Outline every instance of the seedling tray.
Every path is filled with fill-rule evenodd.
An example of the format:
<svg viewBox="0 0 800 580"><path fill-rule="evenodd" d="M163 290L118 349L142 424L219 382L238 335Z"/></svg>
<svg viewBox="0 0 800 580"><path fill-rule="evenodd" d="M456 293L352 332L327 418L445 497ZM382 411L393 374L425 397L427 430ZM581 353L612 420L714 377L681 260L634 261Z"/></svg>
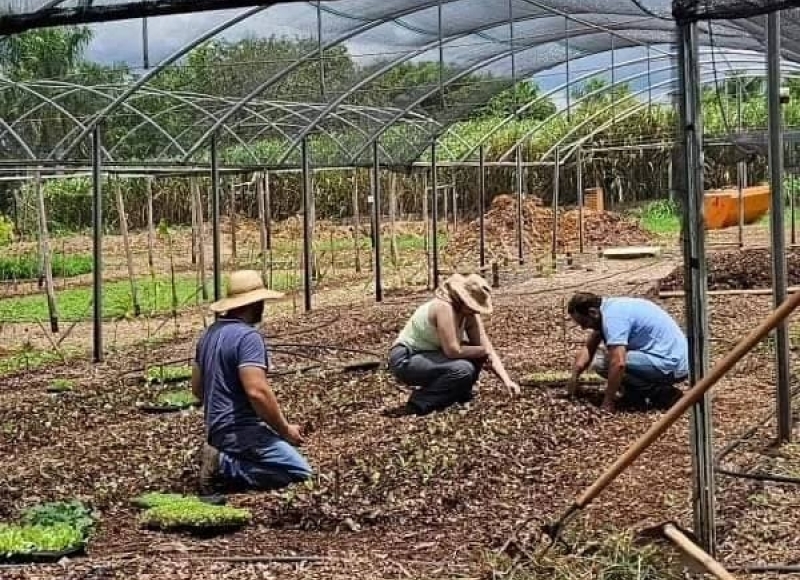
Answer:
<svg viewBox="0 0 800 580"><path fill-rule="evenodd" d="M145 413L151 414L168 413L173 413L193 409L199 407L201 403L196 403L188 406L176 405L161 405L153 403L140 403L138 406L139 410Z"/></svg>
<svg viewBox="0 0 800 580"><path fill-rule="evenodd" d="M63 558L67 558L85 555L85 544L81 544L59 551L39 551L20 553L0 554L0 564L11 565L20 564L49 563L58 562Z"/></svg>

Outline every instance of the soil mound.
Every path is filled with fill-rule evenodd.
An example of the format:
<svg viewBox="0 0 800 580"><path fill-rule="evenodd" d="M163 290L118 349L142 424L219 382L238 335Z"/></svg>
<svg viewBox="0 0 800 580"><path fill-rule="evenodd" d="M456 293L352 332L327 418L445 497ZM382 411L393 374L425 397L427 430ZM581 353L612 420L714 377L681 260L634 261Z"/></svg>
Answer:
<svg viewBox="0 0 800 580"><path fill-rule="evenodd" d="M707 271L708 289L713 290L722 290L768 288L772 286L771 269L771 252L766 249L752 249L724 251L712 254L707 258ZM800 285L800 253L796 250L787 250L786 256L788 280L789 285ZM684 278L683 267L678 267L665 278L661 280L660 289L665 290L683 290Z"/></svg>

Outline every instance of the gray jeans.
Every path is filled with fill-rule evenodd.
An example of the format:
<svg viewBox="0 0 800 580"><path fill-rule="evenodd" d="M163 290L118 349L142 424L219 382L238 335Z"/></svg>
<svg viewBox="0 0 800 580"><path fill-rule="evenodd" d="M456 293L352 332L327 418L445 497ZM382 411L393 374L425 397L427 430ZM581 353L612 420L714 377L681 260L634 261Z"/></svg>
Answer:
<svg viewBox="0 0 800 580"><path fill-rule="evenodd" d="M662 400L666 402L672 401L676 396L680 396L680 392L673 386L677 383L682 382L686 377L678 377L671 373L665 373L654 365L647 355L638 351L627 351L625 372L622 383L623 396L631 401L650 400L659 404ZM609 363L607 351L601 348L597 352L592 367L597 374L607 379L609 372ZM670 402L664 406L670 406Z"/></svg>
<svg viewBox="0 0 800 580"><path fill-rule="evenodd" d="M438 351L415 352L403 345L396 345L389 353L389 369L396 379L407 385L418 387L411 395L408 402L409 407L418 414L425 414L448 407L453 404L466 402L472 399L472 388L477 381L485 359L451 359Z"/></svg>

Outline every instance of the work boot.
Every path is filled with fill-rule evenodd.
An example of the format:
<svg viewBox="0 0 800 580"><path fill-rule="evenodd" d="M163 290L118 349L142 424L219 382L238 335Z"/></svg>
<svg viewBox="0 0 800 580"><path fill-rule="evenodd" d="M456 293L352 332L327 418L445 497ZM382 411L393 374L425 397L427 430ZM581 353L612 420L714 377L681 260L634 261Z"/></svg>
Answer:
<svg viewBox="0 0 800 580"><path fill-rule="evenodd" d="M217 482L220 471L220 455L219 451L208 443L204 442L200 454L200 467L199 486L201 495L208 495L213 493L215 484Z"/></svg>

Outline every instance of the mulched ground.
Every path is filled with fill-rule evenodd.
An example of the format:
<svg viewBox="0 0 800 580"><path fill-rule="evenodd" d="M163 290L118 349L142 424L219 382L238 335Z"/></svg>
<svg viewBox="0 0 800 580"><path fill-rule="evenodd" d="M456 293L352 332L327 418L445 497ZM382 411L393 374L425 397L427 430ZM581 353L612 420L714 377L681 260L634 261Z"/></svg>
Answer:
<svg viewBox="0 0 800 580"><path fill-rule="evenodd" d="M556 390L527 388L519 399L510 400L493 377L482 378L480 395L471 406L423 418L388 418L380 412L405 400L392 378L382 371L350 374L331 369L275 377L274 386L290 418L314 426L305 450L317 474L312 483L279 492L233 495L230 502L253 509L254 523L236 534L205 540L146 531L138 528L129 499L147 490L192 492L196 476L193 458L202 433L199 411L154 416L138 413L134 403L152 395L153 387L125 384L119 373L145 365L142 352L122 352L96 368L82 362L0 382L0 517L8 519L33 502L74 497L86 500L102 515L87 557L63 565L0 569L2 579L210 578L394 578L483 577L489 572L488 552L504 546L519 523L531 519L523 530L535 540L540 526L556 517L624 448L658 418L658 412L606 415L588 403L564 400ZM691 496L687 422L685 418L586 511L582 522L592 530L640 528L673 519L691 528ZM499 292L488 329L514 374L568 368L581 333L563 317L566 292L527 285ZM325 309L305 315L271 320L266 329L272 343L323 343L384 353L421 296L402 296L380 305ZM764 346L734 370L715 395L715 438L719 447L772 407L772 362ZM717 358L769 311L769 297L724 297L711 302L712 346ZM721 534L731 534L750 509L751 486L720 479ZM602 293L646 292L631 275L603 276L576 272L573 282ZM274 358L279 370L317 363L331 364L364 356L313 349L300 356L279 352ZM330 560L305 564L214 562L215 557L258 554L280 556L302 554ZM739 553L769 558L775 536L726 544L722 557L741 562ZM151 362L189 357L194 349L191 337L151 352ZM44 390L54 376L77 380L74 393L49 395ZM682 318L682 299L665 303L674 316ZM800 556L797 541L779 554Z"/></svg>
<svg viewBox="0 0 800 580"><path fill-rule="evenodd" d="M722 290L768 288L772 287L771 268L771 252L766 249L746 249L742 250L719 251L709 255L707 262L707 272L708 288L712 290ZM788 249L786 253L787 274L789 285L800 285L800 252L796 249ZM661 290L683 290L684 278L683 267L678 267L661 281Z"/></svg>

